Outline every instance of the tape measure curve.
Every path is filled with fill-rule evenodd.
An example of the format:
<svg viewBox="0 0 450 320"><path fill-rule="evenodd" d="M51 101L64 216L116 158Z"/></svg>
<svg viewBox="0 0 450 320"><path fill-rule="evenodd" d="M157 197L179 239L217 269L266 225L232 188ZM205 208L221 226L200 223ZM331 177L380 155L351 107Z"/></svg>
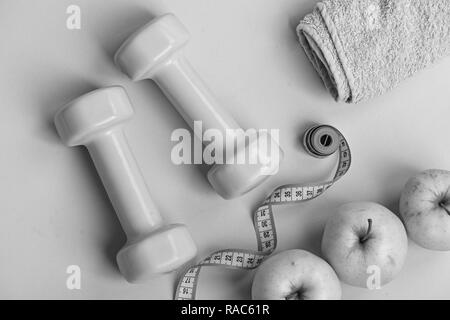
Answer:
<svg viewBox="0 0 450 320"><path fill-rule="evenodd" d="M255 269L269 256L275 251L277 244L277 236L272 207L278 205L290 204L308 201L316 198L322 194L347 173L351 165L351 153L345 137L334 127L327 125L316 125L307 130L303 137L303 143L305 148L310 155L317 158L325 158L339 151L337 168L333 179L326 182L308 185L298 184L284 185L275 189L255 212L253 218L253 222L258 244L258 250L234 249L227 249L214 252L197 264L189 268L180 279L175 294L174 300L195 300L199 277L201 268L207 266L222 266L235 269Z"/></svg>

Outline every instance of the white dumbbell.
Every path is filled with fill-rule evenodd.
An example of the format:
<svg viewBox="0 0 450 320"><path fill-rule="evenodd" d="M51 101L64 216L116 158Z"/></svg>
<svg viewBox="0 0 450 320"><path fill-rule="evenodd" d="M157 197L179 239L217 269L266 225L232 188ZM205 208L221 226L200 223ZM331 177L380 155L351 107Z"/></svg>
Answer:
<svg viewBox="0 0 450 320"><path fill-rule="evenodd" d="M97 90L84 95L66 105L56 114L55 119L56 128L64 143L70 146L86 145L127 236L127 242L117 255L117 261L120 271L129 282L142 282L147 280L155 274L170 272L177 269L196 256L197 249L185 225L163 225L163 221L150 196L146 185L136 161L130 150L121 125L133 116L133 110L127 94L122 87L116 86Z"/></svg>
<svg viewBox="0 0 450 320"><path fill-rule="evenodd" d="M214 97L183 55L181 50L188 41L190 36L187 30L173 14L166 14L152 21L128 38L116 53L115 60L117 65L134 81L151 79L155 81L185 120L192 128L195 121L201 121L204 130L212 129L219 130L223 137L229 137L230 130L239 130L240 128L233 118L221 108ZM208 180L217 192L223 197L228 199L243 195L263 182L269 176L277 172L283 154L277 143L266 133L257 137L245 144L239 145L232 155L226 155L227 159L223 164L216 164L208 171ZM260 144L263 138L267 144L275 143L278 156L257 163L241 164L230 164L229 157L237 158L248 153L254 153L248 157L261 159L261 155L256 153L260 150L256 145Z"/></svg>

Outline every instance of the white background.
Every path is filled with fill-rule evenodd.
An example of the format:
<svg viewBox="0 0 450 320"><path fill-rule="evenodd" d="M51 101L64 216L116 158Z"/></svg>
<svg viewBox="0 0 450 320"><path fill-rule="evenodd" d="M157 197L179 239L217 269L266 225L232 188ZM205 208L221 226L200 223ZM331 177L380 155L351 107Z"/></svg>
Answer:
<svg viewBox="0 0 450 320"><path fill-rule="evenodd" d="M378 202L396 212L400 192L408 177L422 170L432 168L450 169L450 149L448 139L450 71L450 58L405 82L393 92L359 105L336 104L330 97L298 44L294 30L298 20L313 9L316 0L169 0L79 0L1 0L0 5L0 93L2 114L0 118L0 298L123 299L171 299L179 275L173 274L157 277L146 285L130 285L123 280L115 265L115 255L126 239L87 153L83 148L68 149L59 142L52 121L53 115L64 103L95 88L115 84L126 86L137 113L125 131L157 205L168 221L187 223L199 248L199 258L217 249L238 247L256 249L256 242L251 220L252 210L277 184L319 181L327 177L335 160L316 160L307 155L298 140L309 124L316 122L334 125L348 137L354 158L350 173L322 197L310 203L275 209L280 249L303 248L319 254L320 240L326 218L343 202L367 200ZM153 17L166 12L174 12L192 32L192 41L186 49L187 56L223 104L244 128L281 128L281 143L286 155L280 174L243 198L227 202L215 194L205 179L205 168L172 165L170 135L173 129L188 127L152 82L133 84L114 67L111 56L130 33ZM427 251L411 243L405 268L396 280L379 291L369 291L343 285L344 299L379 299L450 298L450 254ZM210 268L202 273L197 297L206 299L250 298L251 272ZM72 3L82 8L82 29L74 32L66 29L66 9ZM66 267L73 264L80 265L82 272L82 290L69 291L66 287Z"/></svg>

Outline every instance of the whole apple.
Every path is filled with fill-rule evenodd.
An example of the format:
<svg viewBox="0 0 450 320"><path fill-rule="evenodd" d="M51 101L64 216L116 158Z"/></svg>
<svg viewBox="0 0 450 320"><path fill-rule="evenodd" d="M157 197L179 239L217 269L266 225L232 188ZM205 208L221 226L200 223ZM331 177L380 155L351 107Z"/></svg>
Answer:
<svg viewBox="0 0 450 320"><path fill-rule="evenodd" d="M400 219L386 208L378 204L369 202L359 202L346 204L338 208L337 212L329 219L326 225L322 240L322 252L325 258L335 270L341 280L347 284L359 287L368 287L368 282L375 269L378 273L380 286L392 281L402 268L407 254L408 243L406 231Z"/></svg>
<svg viewBox="0 0 450 320"><path fill-rule="evenodd" d="M402 193L400 201L400 213L410 237L414 241L421 246L428 249L442 251L450 251L450 172L448 171L434 169L425 171L410 179L407 183Z"/></svg>
<svg viewBox="0 0 450 320"><path fill-rule="evenodd" d="M303 250L288 250L270 257L258 268L253 281L252 290L252 298L255 300L339 300L341 297L341 287L340 282L335 272L327 262L313 254Z"/></svg>

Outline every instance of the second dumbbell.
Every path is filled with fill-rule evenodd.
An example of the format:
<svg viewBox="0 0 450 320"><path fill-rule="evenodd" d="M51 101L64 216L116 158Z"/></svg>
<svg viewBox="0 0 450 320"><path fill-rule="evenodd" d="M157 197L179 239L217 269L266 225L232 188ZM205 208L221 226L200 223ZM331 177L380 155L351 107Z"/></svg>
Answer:
<svg viewBox="0 0 450 320"><path fill-rule="evenodd" d="M234 198L242 195L256 187L278 171L283 154L277 142L267 132L251 137L244 143L238 143L239 133L243 132L233 118L221 107L213 95L180 51L189 40L189 32L173 14L166 14L150 22L130 37L121 47L116 54L115 59L117 65L134 81L153 79L162 90L188 124L193 127L195 121L201 121L204 130L214 129L219 131L223 137L232 138L236 147L232 154L228 154L224 147L222 154L226 154L226 160L222 163L217 163L208 171L208 180L217 192L226 199ZM251 159L259 159L253 163L236 164L235 160L247 155ZM267 149L261 148L260 145L270 145L271 153L267 154ZM233 137L229 132L238 132Z"/></svg>

